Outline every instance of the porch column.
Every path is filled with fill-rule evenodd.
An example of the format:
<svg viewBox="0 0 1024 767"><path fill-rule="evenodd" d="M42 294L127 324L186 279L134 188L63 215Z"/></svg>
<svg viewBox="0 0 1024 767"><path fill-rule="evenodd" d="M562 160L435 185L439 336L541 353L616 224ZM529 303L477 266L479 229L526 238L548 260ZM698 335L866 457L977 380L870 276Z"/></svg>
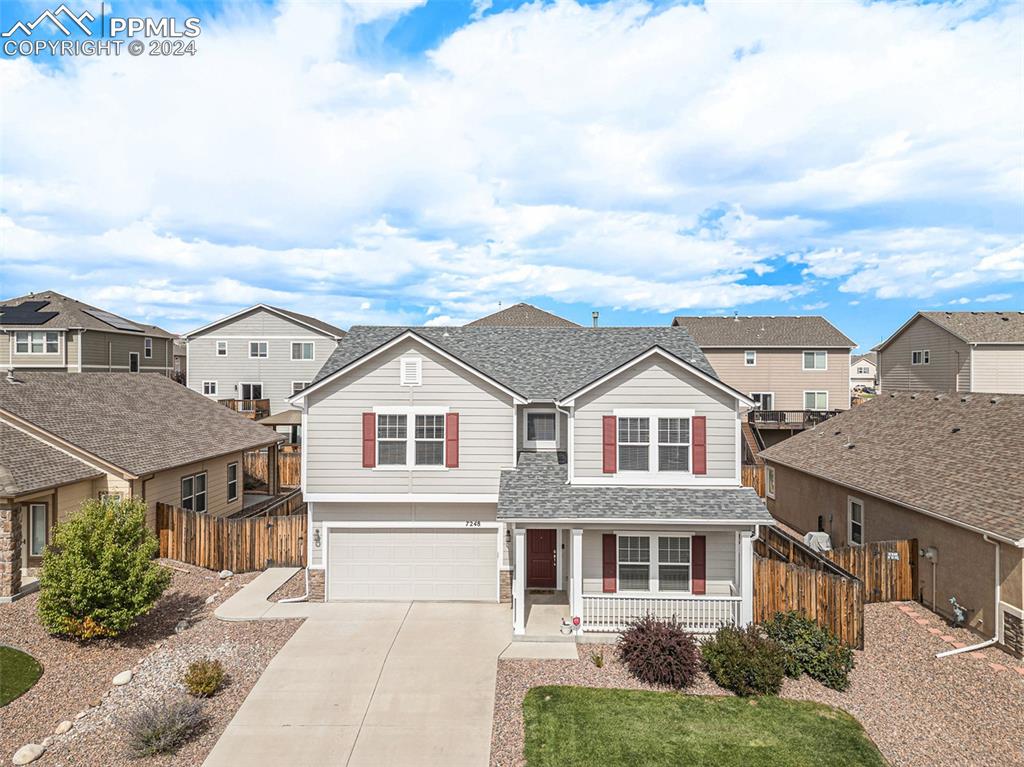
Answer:
<svg viewBox="0 0 1024 767"><path fill-rule="evenodd" d="M753 599L754 595L753 572L753 532L748 531L740 533L740 563L739 584L741 597L739 622L741 626L749 625L753 620Z"/></svg>
<svg viewBox="0 0 1024 767"><path fill-rule="evenodd" d="M570 554L571 571L570 582L570 611L572 617L582 617L583 609L582 588L583 584L582 575L582 529L571 529ZM580 631L582 632L582 622Z"/></svg>
<svg viewBox="0 0 1024 767"><path fill-rule="evenodd" d="M513 604L513 632L516 636L525 634L525 586L526 564L526 529L517 526L514 531L514 563L512 596Z"/></svg>
<svg viewBox="0 0 1024 767"><path fill-rule="evenodd" d="M0 499L0 602L10 601L17 596L21 589L21 513L11 499Z"/></svg>

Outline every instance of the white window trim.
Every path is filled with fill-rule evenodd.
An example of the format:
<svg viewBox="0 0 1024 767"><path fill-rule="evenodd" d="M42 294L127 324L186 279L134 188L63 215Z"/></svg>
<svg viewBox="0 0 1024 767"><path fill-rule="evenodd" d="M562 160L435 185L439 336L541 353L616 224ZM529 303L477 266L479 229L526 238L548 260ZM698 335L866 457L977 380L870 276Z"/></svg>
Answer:
<svg viewBox="0 0 1024 767"><path fill-rule="evenodd" d="M448 471L447 463L447 423L445 418L445 432L442 441L443 448L442 461L441 465L415 465L415 415L439 415L444 416L450 411L448 406L407 406L403 407L375 406L373 410L375 416L375 451L378 450L376 444L379 440L377 436L377 418L381 415L406 415L406 464L379 465L379 452L375 453L375 465L372 471Z"/></svg>
<svg viewBox="0 0 1024 767"><path fill-rule="evenodd" d="M634 481L641 480L645 481L669 478L693 477L693 425L692 420L696 412L691 409L625 409L615 408L612 413L616 418L616 472L613 476L620 478L628 478ZM688 471L659 471L658 418L685 418L690 420L690 441L688 445ZM619 444L639 444L637 443L619 443L618 438L618 418L649 418L649 450L648 471L621 471L618 455Z"/></svg>
<svg viewBox="0 0 1024 767"><path fill-rule="evenodd" d="M239 462L232 462L227 465L226 474L226 487L227 501L232 502L236 500L240 497L238 492L239 478ZM235 477L232 481L230 473L233 466L235 470ZM232 484L234 484L234 491L232 495Z"/></svg>
<svg viewBox="0 0 1024 767"><path fill-rule="evenodd" d="M911 355L911 365L915 366L926 365L930 364L930 349L921 349L919 350L912 350ZM921 361L917 362L914 362L914 355L921 355Z"/></svg>
<svg viewBox="0 0 1024 767"><path fill-rule="evenodd" d="M310 381L291 381L291 391L293 396L300 391L310 385ZM296 389L296 384L303 384L299 389Z"/></svg>
<svg viewBox="0 0 1024 767"><path fill-rule="evenodd" d="M767 395L767 396L771 397L771 403L772 407L767 409L761 408L759 409L770 411L774 411L775 399L775 392L751 392L751 396L752 400L755 395L763 396Z"/></svg>
<svg viewBox="0 0 1024 767"><path fill-rule="evenodd" d="M657 596L665 598L692 596L693 574L693 558L692 539L694 534L690 532L664 531L645 531L616 531L615 551L616 561L616 594L628 596ZM687 538L690 556L689 569L689 588L685 590L661 591L658 570L660 565L657 538L666 537ZM647 537L649 541L649 589L645 591L625 590L618 588L621 583L619 552L619 537ZM627 562L623 564L629 565L644 564Z"/></svg>
<svg viewBox="0 0 1024 767"><path fill-rule="evenodd" d="M135 372L141 372L141 358L139 352L129 352L128 355L129 358L128 371L131 372L133 356L136 360L136 366L137 370Z"/></svg>
<svg viewBox="0 0 1024 767"><path fill-rule="evenodd" d="M803 350L801 354L802 371L813 372L824 372L828 370L828 355L827 350L815 350ZM806 354L824 355L825 362L825 366L821 368L813 367L810 368L806 367Z"/></svg>
<svg viewBox="0 0 1024 767"><path fill-rule="evenodd" d="M153 359L153 339L147 336L144 340L144 358L149 359Z"/></svg>
<svg viewBox="0 0 1024 767"><path fill-rule="evenodd" d="M291 340L290 350L291 360L298 362L308 362L316 360L316 346L315 342L307 340ZM304 357L295 357L294 354L295 350L294 347L297 343L303 346L308 345L312 348L312 356L308 358Z"/></svg>
<svg viewBox="0 0 1024 767"><path fill-rule="evenodd" d="M422 366L423 358L417 355L407 354L399 358L400 372L400 386L422 386ZM414 376L407 376L407 366L410 362L413 364Z"/></svg>
<svg viewBox="0 0 1024 767"><path fill-rule="evenodd" d="M548 449L557 449L560 438L560 424L559 411L546 408L525 408L523 412L523 419L522 423L523 433L523 448ZM553 414L555 417L555 440L528 440L528 419L530 414Z"/></svg>
<svg viewBox="0 0 1024 767"><path fill-rule="evenodd" d="M120 491L99 491L98 495L98 499L102 502L106 500L111 498L119 500L123 500L124 496L124 493Z"/></svg>
<svg viewBox="0 0 1024 767"><path fill-rule="evenodd" d="M757 362L757 354L756 350L744 350L744 366L747 367L756 366ZM753 355L752 361L748 361L747 355Z"/></svg>
<svg viewBox="0 0 1024 767"><path fill-rule="evenodd" d="M64 341L64 333L57 331L48 330L36 331L30 331L21 330L17 331L13 331L11 339L13 354L18 355L41 356L54 356L62 354ZM46 352L46 335L51 332L57 336L57 350L53 352ZM42 351L36 352L32 351L32 338L33 334L41 334L43 337L43 344ZM27 351L22 352L17 350L18 336L23 334L27 336Z"/></svg>
<svg viewBox="0 0 1024 767"><path fill-rule="evenodd" d="M864 503L862 499L852 496L848 496L847 501L847 545L859 546L863 546L866 541L865 533L866 529L865 520L866 515ZM852 513L854 502L861 508L861 518L859 523L861 531L861 542L857 543L853 542L852 535L853 517Z"/></svg>
<svg viewBox="0 0 1024 767"><path fill-rule="evenodd" d="M269 341L262 339L257 339L248 341L248 355L250 359L269 359ZM266 344L267 355L252 354L252 344Z"/></svg>
<svg viewBox="0 0 1024 767"><path fill-rule="evenodd" d="M829 392L826 390L805 390L803 393L803 400L804 410L819 412L823 412L829 410ZM806 405L806 393L816 394L825 394L825 406L821 408L813 407L808 408Z"/></svg>
<svg viewBox="0 0 1024 767"><path fill-rule="evenodd" d="M775 493L776 473L774 467L767 465L765 467L765 490L767 498L775 499Z"/></svg>
<svg viewBox="0 0 1024 767"><path fill-rule="evenodd" d="M215 356L222 357L228 357L228 345L226 340L215 340ZM222 344L223 346L223 354L221 352Z"/></svg>
<svg viewBox="0 0 1024 767"><path fill-rule="evenodd" d="M218 383L216 380L209 381L205 379L202 383L202 392L204 396L213 397L217 397L219 388ZM212 391L207 392L207 384L212 384Z"/></svg>
<svg viewBox="0 0 1024 767"><path fill-rule="evenodd" d="M181 508L185 509L184 502L185 498L188 497L192 499L192 510L196 513L209 513L209 485L207 473L204 471L189 475L184 475L179 478L179 500L181 504ZM204 497L204 509L201 511L195 511L196 483L196 479L201 476L204 477L204 490L201 492ZM185 496L183 493L183 486L184 480L192 479L192 496Z"/></svg>
<svg viewBox="0 0 1024 767"><path fill-rule="evenodd" d="M28 532L27 543L28 555L31 557L42 557L47 543L49 504L45 502L28 503ZM44 520L43 550L38 553L33 553L32 549L35 529L34 519L35 509L42 507L43 510Z"/></svg>

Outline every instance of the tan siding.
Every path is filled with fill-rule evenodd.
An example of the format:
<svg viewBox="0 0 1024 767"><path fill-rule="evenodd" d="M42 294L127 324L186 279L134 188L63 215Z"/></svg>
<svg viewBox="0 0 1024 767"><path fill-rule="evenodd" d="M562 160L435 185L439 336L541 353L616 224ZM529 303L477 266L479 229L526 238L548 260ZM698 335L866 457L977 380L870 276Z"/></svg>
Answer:
<svg viewBox="0 0 1024 767"><path fill-rule="evenodd" d="M969 391L970 350L967 344L923 317L918 317L888 346L879 353L879 386L881 392L907 390ZM911 365L911 352L917 350L929 350L930 363L926 365Z"/></svg>
<svg viewBox="0 0 1024 767"><path fill-rule="evenodd" d="M82 356L83 372L109 371L116 372L126 372L129 368L129 353L138 352L141 372L164 372L171 368L171 340L153 337L153 358L145 359L144 352L144 335L113 333L86 330L83 335L82 346Z"/></svg>
<svg viewBox="0 0 1024 767"><path fill-rule="evenodd" d="M500 470L512 464L512 403L510 397L466 372L453 363L411 341L395 347L310 396L306 437L307 493L497 493ZM452 470L399 470L362 468L361 447L361 414L386 405L404 406L425 405L447 406L460 414L460 467ZM405 353L417 353L423 358L423 385L410 387L399 385L399 358Z"/></svg>
<svg viewBox="0 0 1024 767"><path fill-rule="evenodd" d="M753 367L744 365L745 349L703 348L704 354L722 381L748 395L754 392L769 392L774 394L774 410L804 410L804 391L827 391L829 409L845 409L849 407L849 387L850 355L848 349L826 349L812 347L796 349L752 348L756 353L756 363ZM809 351L827 351L827 370L802 370L804 350Z"/></svg>
<svg viewBox="0 0 1024 767"><path fill-rule="evenodd" d="M82 503L89 499L98 497L94 490L95 480L84 480L76 483L58 488L56 493L57 497L56 505L57 509L57 523L63 523L72 515L80 510Z"/></svg>
<svg viewBox="0 0 1024 767"><path fill-rule="evenodd" d="M146 480L144 492L148 508L147 523L155 530L155 511L157 501L180 507L180 478L205 471L207 475L207 513L213 516L226 516L241 510L242 504L244 480L241 468L241 453L235 453L206 461L190 464L159 472L150 479ZM239 462L239 497L233 502L227 502L227 465L233 462Z"/></svg>
<svg viewBox="0 0 1024 767"><path fill-rule="evenodd" d="M0 334L0 338L4 339L0 348L0 365L5 366L12 365L17 368L30 368L37 367L48 370L62 370L66 368L65 359L65 346L66 334L62 331L57 331L59 336L59 349L57 353L29 354L20 354L16 353L15 336L15 331L7 331Z"/></svg>
<svg viewBox="0 0 1024 767"><path fill-rule="evenodd" d="M693 409L696 415L707 416L707 476L734 480L737 471L735 399L714 386L666 361L656 358L649 358L625 371L580 398L575 405L574 472L576 477L606 477L612 485L617 475L605 475L602 471L602 416L612 414L615 408L670 408Z"/></svg>
<svg viewBox="0 0 1024 767"><path fill-rule="evenodd" d="M973 347L974 383L973 390L978 392L995 393L1009 393L1024 394L1024 345L982 345Z"/></svg>

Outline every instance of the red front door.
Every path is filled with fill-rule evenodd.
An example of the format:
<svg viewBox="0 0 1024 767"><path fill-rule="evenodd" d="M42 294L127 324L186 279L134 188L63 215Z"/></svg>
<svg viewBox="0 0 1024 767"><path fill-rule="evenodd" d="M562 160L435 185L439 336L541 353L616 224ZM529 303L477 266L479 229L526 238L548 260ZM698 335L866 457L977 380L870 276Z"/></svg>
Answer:
<svg viewBox="0 0 1024 767"><path fill-rule="evenodd" d="M527 575L526 584L528 588L556 588L556 530L550 529L529 529L526 533L526 543Z"/></svg>

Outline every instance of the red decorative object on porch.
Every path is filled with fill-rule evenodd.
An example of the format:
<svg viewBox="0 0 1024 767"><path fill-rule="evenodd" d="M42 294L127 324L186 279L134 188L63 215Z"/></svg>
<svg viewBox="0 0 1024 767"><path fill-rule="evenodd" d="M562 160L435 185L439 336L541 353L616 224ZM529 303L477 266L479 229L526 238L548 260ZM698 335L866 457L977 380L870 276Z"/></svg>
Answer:
<svg viewBox="0 0 1024 767"><path fill-rule="evenodd" d="M702 595L706 593L706 536L692 536L691 543L692 584L691 591L693 595Z"/></svg>
<svg viewBox="0 0 1024 767"><path fill-rule="evenodd" d="M602 416L603 432L603 437L602 441L603 449L603 473L615 473L617 469L617 441L616 437L617 421L616 416Z"/></svg>
<svg viewBox="0 0 1024 767"><path fill-rule="evenodd" d="M446 414L445 419L445 464L447 468L458 468L459 464L459 413L451 412Z"/></svg>
<svg viewBox="0 0 1024 767"><path fill-rule="evenodd" d="M603 592L612 593L617 590L616 534L603 534L602 539L603 565Z"/></svg>
<svg viewBox="0 0 1024 767"><path fill-rule="evenodd" d="M371 468L375 467L376 461L376 418L374 412L364 412L362 415L362 466L365 468Z"/></svg>
<svg viewBox="0 0 1024 767"><path fill-rule="evenodd" d="M692 453L693 473L696 475L703 475L707 473L706 440L706 416L694 416L692 419Z"/></svg>

